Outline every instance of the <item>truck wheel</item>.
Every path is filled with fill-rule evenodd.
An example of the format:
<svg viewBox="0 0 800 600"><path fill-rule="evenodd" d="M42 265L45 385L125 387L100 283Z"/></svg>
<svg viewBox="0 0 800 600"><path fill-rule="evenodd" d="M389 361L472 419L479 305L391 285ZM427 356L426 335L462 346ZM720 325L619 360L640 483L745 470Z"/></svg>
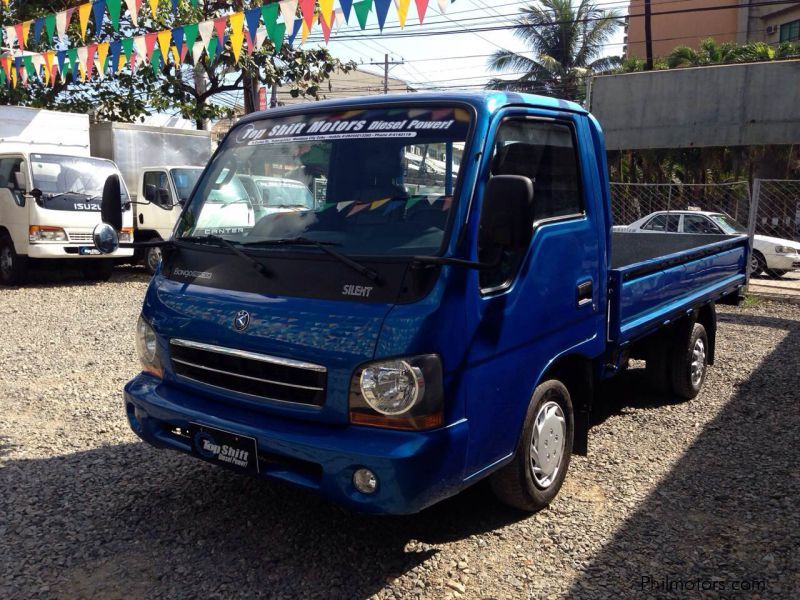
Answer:
<svg viewBox="0 0 800 600"><path fill-rule="evenodd" d="M574 433L574 422L571 398L567 389L559 380L549 380L539 385L534 392L528 409L523 429L513 461L492 475L490 482L495 495L504 503L524 511L535 512L549 505L558 493L566 475L571 457Z"/></svg>
<svg viewBox="0 0 800 600"><path fill-rule="evenodd" d="M675 341L671 362L672 390L677 396L688 400L696 397L702 387L707 371L709 344L706 331L702 324L695 323L687 339Z"/></svg>
<svg viewBox="0 0 800 600"><path fill-rule="evenodd" d="M759 276L767 270L767 266L766 261L762 253L757 250L753 250L750 261L751 263L751 276Z"/></svg>
<svg viewBox="0 0 800 600"><path fill-rule="evenodd" d="M113 273L114 263L114 259L92 259L85 262L89 263L83 267L82 271L85 280L99 282L104 281L108 281Z"/></svg>
<svg viewBox="0 0 800 600"><path fill-rule="evenodd" d="M154 275L160 264L162 259L162 252L160 247L149 247L151 248L146 248L144 256L144 265L146 270L150 275Z"/></svg>
<svg viewBox="0 0 800 600"><path fill-rule="evenodd" d="M4 285L10 286L22 284L26 280L27 272L27 257L19 255L15 252L14 246L11 238L7 235L0 235L0 282Z"/></svg>

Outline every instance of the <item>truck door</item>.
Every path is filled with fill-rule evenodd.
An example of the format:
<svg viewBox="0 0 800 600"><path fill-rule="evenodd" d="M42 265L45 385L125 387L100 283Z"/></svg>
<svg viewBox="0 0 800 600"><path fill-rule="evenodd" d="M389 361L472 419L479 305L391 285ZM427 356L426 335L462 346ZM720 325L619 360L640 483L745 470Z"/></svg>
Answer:
<svg viewBox="0 0 800 600"><path fill-rule="evenodd" d="M167 239L171 233L174 222L174 206L177 202L172 190L168 174L165 170L154 169L144 171L142 178L142 198L150 185L155 189L155 195L148 199L150 204L138 204L137 227L140 231L156 232L163 239Z"/></svg>
<svg viewBox="0 0 800 600"><path fill-rule="evenodd" d="M518 215L528 223L532 233L528 248L516 253L505 252L497 268L476 272L469 293L472 298L473 340L469 353L468 404L471 443L468 464L476 470L509 456L514 450L533 389L550 361L561 355L575 353L593 356L602 349L604 310L601 300L604 247L600 240L603 217L591 143L579 141L586 136L584 116L554 113L552 117L532 112L513 111L499 118L494 126L480 181L499 175L521 175L531 179L535 193L530 213ZM476 247L477 257L483 262L493 260Z"/></svg>
<svg viewBox="0 0 800 600"><path fill-rule="evenodd" d="M20 254L27 254L27 247L29 228L29 216L26 204L26 194L25 183L27 179L27 169L24 159L20 156L5 156L0 158L0 225L8 231L14 244L15 251Z"/></svg>

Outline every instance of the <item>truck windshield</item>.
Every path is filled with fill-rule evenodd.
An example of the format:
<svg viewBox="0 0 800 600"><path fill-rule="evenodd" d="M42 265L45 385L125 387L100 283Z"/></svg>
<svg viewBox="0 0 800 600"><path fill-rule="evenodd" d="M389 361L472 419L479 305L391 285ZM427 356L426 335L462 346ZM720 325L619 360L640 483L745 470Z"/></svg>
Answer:
<svg viewBox="0 0 800 600"><path fill-rule="evenodd" d="M216 235L252 247L272 241L302 238L332 245L344 253L360 255L408 255L438 253L442 247L453 206L454 194L471 124L470 112L458 107L431 106L350 110L345 112L305 114L253 122L234 129L209 168L180 222L178 237Z"/></svg>
<svg viewBox="0 0 800 600"><path fill-rule="evenodd" d="M171 177L180 201L187 201L197 182L202 174L202 169L198 168L176 168L171 170Z"/></svg>
<svg viewBox="0 0 800 600"><path fill-rule="evenodd" d="M55 210L88 211L99 211L104 185L109 175L120 173L113 162L104 159L42 154L31 154L31 169L34 188L42 192L41 202L45 208ZM129 199L124 184L121 185L123 203L127 203Z"/></svg>

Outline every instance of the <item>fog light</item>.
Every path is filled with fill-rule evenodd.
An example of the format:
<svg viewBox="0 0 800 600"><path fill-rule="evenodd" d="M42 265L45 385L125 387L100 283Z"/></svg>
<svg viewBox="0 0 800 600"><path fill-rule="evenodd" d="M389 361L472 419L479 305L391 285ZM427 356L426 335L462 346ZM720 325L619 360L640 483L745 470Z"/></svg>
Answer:
<svg viewBox="0 0 800 600"><path fill-rule="evenodd" d="M353 479L353 486L360 492L366 494L371 494L376 491L378 483L377 478L373 472L365 468L359 468L354 472Z"/></svg>

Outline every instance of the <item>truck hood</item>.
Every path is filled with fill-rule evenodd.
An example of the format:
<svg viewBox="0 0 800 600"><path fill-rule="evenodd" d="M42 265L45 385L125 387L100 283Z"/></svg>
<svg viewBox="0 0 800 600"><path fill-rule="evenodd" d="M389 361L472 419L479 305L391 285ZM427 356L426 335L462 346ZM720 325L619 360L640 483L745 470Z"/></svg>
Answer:
<svg viewBox="0 0 800 600"><path fill-rule="evenodd" d="M159 275L154 278L145 300L143 315L157 332L167 380L176 385L190 388L224 402L237 404L237 396L220 390L184 381L175 374L175 365L170 359L174 351L173 340L181 340L318 365L327 369L327 394L322 408L265 401L257 407L265 412L285 415L295 413L302 418L345 423L347 419L347 392L352 374L358 365L373 358L382 323L393 305L387 304L270 296L246 292L216 289L196 284L187 284L170 280ZM237 330L235 321L242 311L248 312L249 324L243 331Z"/></svg>

